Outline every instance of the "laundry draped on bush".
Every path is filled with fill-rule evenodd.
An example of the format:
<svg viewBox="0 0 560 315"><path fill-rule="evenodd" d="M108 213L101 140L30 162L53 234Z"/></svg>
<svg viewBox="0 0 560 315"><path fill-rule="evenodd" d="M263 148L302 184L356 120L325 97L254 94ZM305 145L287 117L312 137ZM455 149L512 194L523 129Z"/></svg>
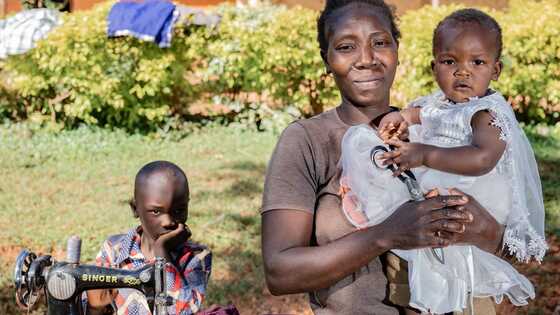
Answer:
<svg viewBox="0 0 560 315"><path fill-rule="evenodd" d="M5 20L0 20L0 60L10 55L22 54L35 47L35 43L39 40L45 38L50 31L55 27L61 24L60 15L57 10L45 9L34 9L23 11Z"/></svg>

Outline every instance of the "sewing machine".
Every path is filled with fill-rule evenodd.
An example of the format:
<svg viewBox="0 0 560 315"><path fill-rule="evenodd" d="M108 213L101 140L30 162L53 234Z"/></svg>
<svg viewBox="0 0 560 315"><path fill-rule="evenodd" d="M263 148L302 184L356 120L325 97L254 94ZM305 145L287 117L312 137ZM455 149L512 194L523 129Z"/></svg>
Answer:
<svg viewBox="0 0 560 315"><path fill-rule="evenodd" d="M92 265L80 265L81 240L77 237L71 237L68 241L66 261L57 262L49 255L39 256L25 249L21 251L17 258L14 273L14 279L16 291L16 301L19 306L29 310L37 301L41 293L45 293L48 310L47 315L82 315L86 313L82 308L82 293L87 290L96 289L106 289L129 288L135 289L144 294L153 314L158 315L167 315L166 306L172 305L172 298L167 295L165 281L165 262L163 258L157 258L155 264L150 264L136 270L125 270L100 267Z"/></svg>

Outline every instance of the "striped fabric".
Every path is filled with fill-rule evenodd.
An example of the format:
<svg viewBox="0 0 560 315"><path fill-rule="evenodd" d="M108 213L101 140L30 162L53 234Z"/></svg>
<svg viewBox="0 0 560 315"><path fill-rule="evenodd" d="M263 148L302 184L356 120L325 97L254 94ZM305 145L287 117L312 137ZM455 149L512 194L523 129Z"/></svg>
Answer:
<svg viewBox="0 0 560 315"><path fill-rule="evenodd" d="M168 307L168 314L186 315L197 313L200 309L206 293L206 289L211 271L211 252L204 246L188 241L170 254L174 261L166 266L167 276L166 280L168 294L174 298L174 305ZM140 238L141 227L130 230L127 234L115 235L110 237L103 243L102 248L96 259L96 264L100 266L124 269L136 269L155 261L146 260L140 249ZM151 315L145 297L137 291L132 289L119 289L118 295L114 301L114 305L117 309L117 314L128 315Z"/></svg>
<svg viewBox="0 0 560 315"><path fill-rule="evenodd" d="M61 24L61 22L58 11L49 9L34 9L21 12L5 20L0 20L0 60L12 55L23 54L35 47L36 42L46 37L53 28Z"/></svg>

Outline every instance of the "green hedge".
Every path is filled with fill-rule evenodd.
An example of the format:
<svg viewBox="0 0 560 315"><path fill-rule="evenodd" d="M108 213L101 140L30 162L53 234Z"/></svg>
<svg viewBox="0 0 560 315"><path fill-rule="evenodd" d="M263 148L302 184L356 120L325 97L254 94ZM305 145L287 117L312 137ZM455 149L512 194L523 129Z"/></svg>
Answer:
<svg viewBox="0 0 560 315"><path fill-rule="evenodd" d="M73 126L80 122L97 125L122 127L132 130L150 129L175 112L178 104L187 103L190 97L196 94L191 86L184 78L191 67L193 52L191 48L194 43L187 42L187 37L181 28L176 30L172 47L168 49L161 49L152 43L148 43L129 38L108 39L106 35L106 18L111 2L97 7L91 11L64 15L64 24L49 34L48 38L38 43L37 48L24 55L9 58L5 65L8 79L6 84L18 93L25 108L22 112L27 113L39 112L68 126Z"/></svg>
<svg viewBox="0 0 560 315"><path fill-rule="evenodd" d="M218 12L223 18L219 33L210 39L204 58L208 63L208 67L202 71L207 84L206 88L208 92L219 93L239 97L243 97L255 92L265 101L281 107L288 105L294 106L300 110L302 114L311 114L320 112L335 99L334 89L334 81L326 75L316 40L315 24L317 12L301 8L287 9L283 7L268 6L253 8L239 8L227 6L219 8Z"/></svg>
<svg viewBox="0 0 560 315"><path fill-rule="evenodd" d="M82 122L104 126L121 127L131 130L152 130L166 126L180 127L183 120L223 117L229 122L266 125L277 120L285 121L294 116L311 116L338 103L338 94L331 77L327 76L319 53L315 28L317 12L301 8L288 9L280 6L260 6L256 8L221 6L216 10L224 17L218 29L176 29L172 47L165 49L130 38L107 39L105 18L112 2L97 7L89 12L65 14L65 24L26 55L9 58L4 66L4 84L0 88L0 116L27 117L35 114L62 125L71 127ZM508 12L489 11L502 25L504 32L504 72L494 87L510 98L523 122L559 122L560 84L560 4L557 0L546 0L528 3L518 0L512 0ZM406 14L399 19L403 37L400 48L400 64L393 92L393 103L401 106L417 97L428 93L436 88L430 69L432 31L438 21L461 6L444 6L433 8L429 6ZM278 119L277 109L287 109L290 113L287 118ZM197 106L204 106L206 110L192 110Z"/></svg>

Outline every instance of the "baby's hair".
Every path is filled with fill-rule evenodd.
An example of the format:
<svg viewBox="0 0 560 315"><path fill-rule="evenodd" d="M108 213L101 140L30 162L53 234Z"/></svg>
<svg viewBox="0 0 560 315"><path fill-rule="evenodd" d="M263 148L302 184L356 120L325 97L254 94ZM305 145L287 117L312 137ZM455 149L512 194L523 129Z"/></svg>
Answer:
<svg viewBox="0 0 560 315"><path fill-rule="evenodd" d="M317 21L318 40L321 52L323 55L328 49L328 43L326 31L326 28L328 20L336 10L351 4L363 4L372 6L382 15L387 18L391 26L391 33L394 39L398 43L401 35L396 23L396 21L393 9L382 0L327 0L324 8Z"/></svg>
<svg viewBox="0 0 560 315"><path fill-rule="evenodd" d="M461 9L454 12L439 22L433 33L433 54L435 57L436 49L439 44L439 34L443 31L445 27L454 26L472 23L475 23L494 33L496 38L496 60L500 60L502 52L502 29L494 18L480 10L472 8L468 8L466 9Z"/></svg>
<svg viewBox="0 0 560 315"><path fill-rule="evenodd" d="M188 181L186 176L182 169L175 164L171 162L167 161L154 161L145 165L140 169L136 175L135 179L134 188L134 198L129 201L129 204L134 211L135 207L135 200L137 195L141 190L145 183L148 178L155 174L165 174L171 178L174 178L178 183L182 183L186 186L188 192Z"/></svg>

